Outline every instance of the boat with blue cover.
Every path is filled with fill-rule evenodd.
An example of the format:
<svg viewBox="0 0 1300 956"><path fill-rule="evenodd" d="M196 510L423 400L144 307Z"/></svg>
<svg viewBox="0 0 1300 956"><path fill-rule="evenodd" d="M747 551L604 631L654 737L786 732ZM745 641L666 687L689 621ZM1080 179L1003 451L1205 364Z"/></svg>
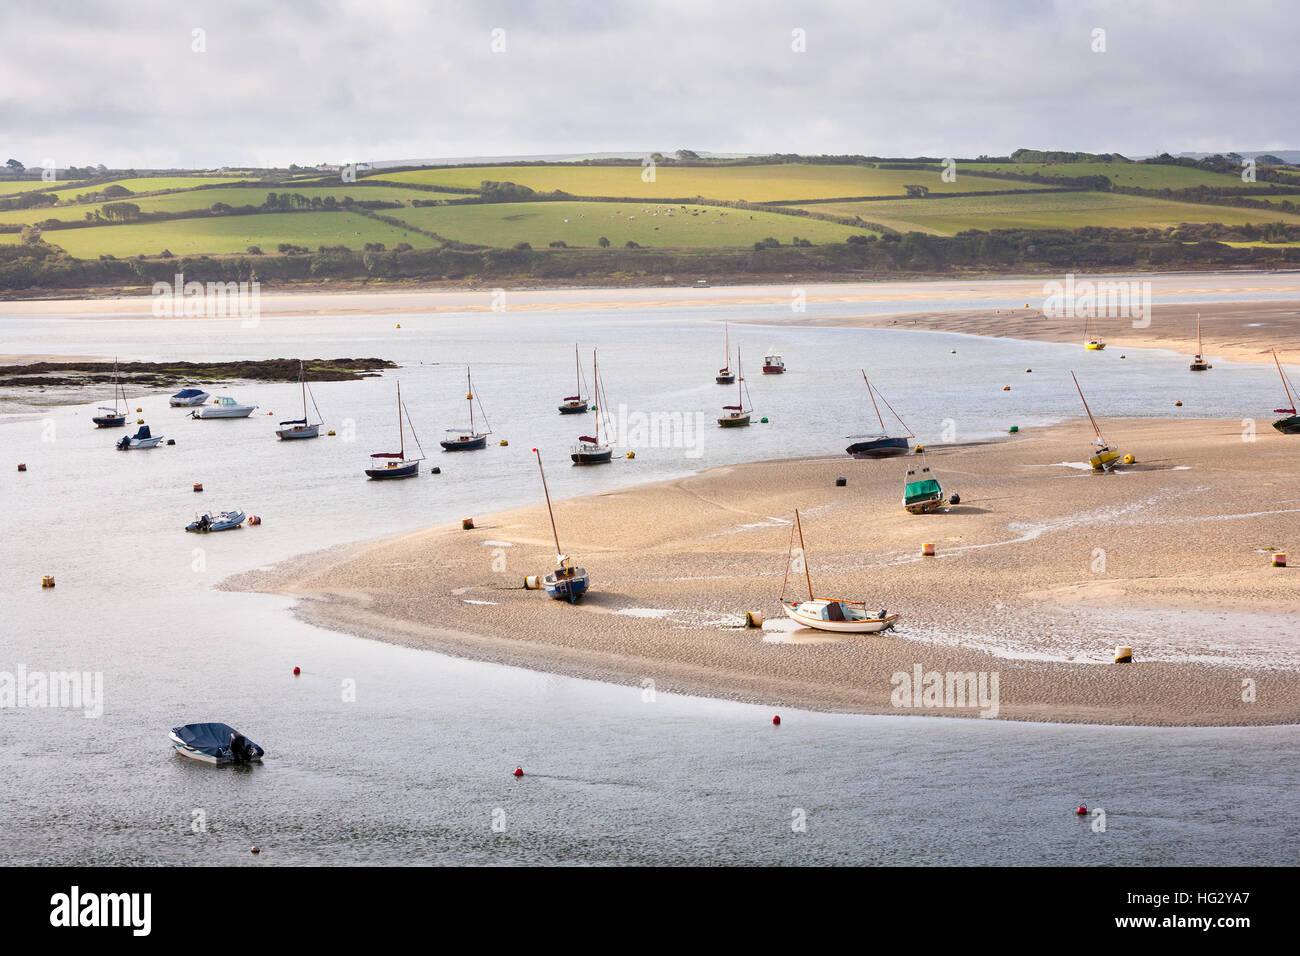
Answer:
<svg viewBox="0 0 1300 956"><path fill-rule="evenodd" d="M183 725L172 729L169 738L176 752L189 758L217 765L234 764L243 764L260 761L266 752L261 747L224 723L210 722Z"/></svg>
<svg viewBox="0 0 1300 956"><path fill-rule="evenodd" d="M148 425L142 425L133 436L124 436L117 442L115 447L119 450L147 449L156 447L163 439L163 435L153 436Z"/></svg>
<svg viewBox="0 0 1300 956"><path fill-rule="evenodd" d="M187 532L206 533L228 530L240 527L245 519L245 512L236 510L223 512L216 515L205 513L185 527Z"/></svg>
<svg viewBox="0 0 1300 956"><path fill-rule="evenodd" d="M211 395L201 389L193 388L185 388L170 397L169 404L173 407L181 407L200 406L204 404Z"/></svg>
<svg viewBox="0 0 1300 956"><path fill-rule="evenodd" d="M910 449L909 439L914 437L901 418L884 397L870 382L863 369L862 373L882 432L877 436L868 435L848 436L853 442L846 450L850 456L859 459L894 457L907 453ZM884 402L894 416L909 433L905 436L889 436L876 401L877 396Z"/></svg>

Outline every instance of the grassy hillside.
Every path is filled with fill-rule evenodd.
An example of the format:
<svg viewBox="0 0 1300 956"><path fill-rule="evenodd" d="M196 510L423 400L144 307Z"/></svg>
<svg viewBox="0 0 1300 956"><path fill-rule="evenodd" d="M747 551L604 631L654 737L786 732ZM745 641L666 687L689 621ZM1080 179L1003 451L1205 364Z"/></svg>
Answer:
<svg viewBox="0 0 1300 956"><path fill-rule="evenodd" d="M857 216L904 232L917 231L949 236L966 229L1020 228L1027 229L1068 229L1089 226L1129 227L1170 227L1183 223L1221 223L1229 225L1282 221L1300 225L1300 216L1215 205L1187 203L1110 193L1073 192L1069 193L874 201L853 203L820 203L803 208L844 216Z"/></svg>
<svg viewBox="0 0 1300 956"><path fill-rule="evenodd" d="M781 214L706 206L595 202L539 202L411 208L388 213L416 226L447 238L477 245L509 247L523 241L540 248L559 240L570 246L596 247L601 236L620 248L630 240L642 246L695 248L748 246L771 235L786 244L796 236L815 242L843 242L848 236L868 231L819 220Z"/></svg>
<svg viewBox="0 0 1300 956"><path fill-rule="evenodd" d="M418 170L374 176L385 181L477 189L481 181L509 181L543 192L559 190L577 196L635 197L646 200L693 197L754 202L870 196L904 196L908 184L925 184L933 192L977 191L1034 188L1031 184L972 177L945 184L936 170L883 170L859 166L790 164L786 165L715 167L657 167L654 182L643 182L641 167L577 166L513 166Z"/></svg>
<svg viewBox="0 0 1300 956"><path fill-rule="evenodd" d="M1152 189L1184 189L1199 186L1238 188L1252 185L1242 182L1239 175L1217 173L1178 166L1137 163L1069 163L1047 164L983 164L974 163L960 165L957 170L959 183L962 168L977 171L1031 175L1037 174L1043 177L1079 177L1105 175L1116 185ZM1266 184L1254 184L1259 188L1268 188Z"/></svg>
<svg viewBox="0 0 1300 956"><path fill-rule="evenodd" d="M343 245L358 251L368 242L382 242L390 247L404 241L418 248L433 245L433 240L416 232L396 228L360 215L341 212L287 213L176 220L156 223L88 227L47 232L45 239L79 258L95 258L101 254L123 257L135 255L157 256L164 248L177 255L244 253L249 245L259 246L266 254L274 253L278 243L288 242L314 250L321 245ZM3 237L12 240L16 235L8 234Z"/></svg>

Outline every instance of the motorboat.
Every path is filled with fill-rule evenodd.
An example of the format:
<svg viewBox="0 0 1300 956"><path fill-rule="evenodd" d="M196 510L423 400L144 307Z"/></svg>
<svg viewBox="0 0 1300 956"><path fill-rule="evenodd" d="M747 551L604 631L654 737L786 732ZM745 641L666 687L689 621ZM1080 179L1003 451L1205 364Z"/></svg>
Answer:
<svg viewBox="0 0 1300 956"><path fill-rule="evenodd" d="M246 516L243 511L226 511L215 515L207 513L203 514L185 527L186 532L207 533L228 530L240 527L244 521Z"/></svg>
<svg viewBox="0 0 1300 956"><path fill-rule="evenodd" d="M785 370L785 366L782 356L775 353L765 355L762 370L762 374L783 374Z"/></svg>
<svg viewBox="0 0 1300 956"><path fill-rule="evenodd" d="M147 449L156 447L163 439L163 435L153 436L148 425L142 425L133 436L124 436L117 442L115 447L119 450Z"/></svg>
<svg viewBox="0 0 1300 956"><path fill-rule="evenodd" d="M173 728L168 736L176 752L191 759L217 765L259 763L266 752L261 747L224 723L213 722L189 724Z"/></svg>
<svg viewBox="0 0 1300 956"><path fill-rule="evenodd" d="M215 399L213 404L205 405L191 413L191 418L204 419L215 419L246 418L258 407L240 404L231 396L222 396Z"/></svg>
<svg viewBox="0 0 1300 956"><path fill-rule="evenodd" d="M173 407L180 407L201 406L210 398L210 394L200 389L194 388L185 388L170 397L169 404Z"/></svg>

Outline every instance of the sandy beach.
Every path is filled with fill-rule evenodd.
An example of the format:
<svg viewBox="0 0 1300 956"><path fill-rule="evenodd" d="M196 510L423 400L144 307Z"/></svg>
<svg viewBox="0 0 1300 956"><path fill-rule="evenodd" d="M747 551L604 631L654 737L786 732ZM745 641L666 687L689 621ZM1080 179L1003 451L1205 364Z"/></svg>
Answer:
<svg viewBox="0 0 1300 956"><path fill-rule="evenodd" d="M388 540L307 555L226 581L226 588L291 593L306 620L356 635L463 656L675 692L831 711L977 717L978 708L898 707L892 697L900 673L982 672L999 675L998 719L1149 725L1244 725L1300 722L1300 648L1294 611L1300 567L1272 568L1268 548L1300 550L1300 474L1295 439L1275 433L1264 421L1254 442L1244 442L1240 421L1121 420L1108 423L1108 437L1138 463L1114 474L1094 474L1081 465L1092 436L1085 420L982 444L930 447L925 458L960 503L934 515L909 515L900 506L904 469L920 457L865 462L839 457L744 464L623 491L555 503L562 546L592 574L592 592L575 607L522 588L524 576L549 571L555 556L539 484L537 504L495 515L476 515L474 531L449 524ZM865 600L902 614L898 628L883 635L835 635L787 626L779 603L795 507L800 508L812 585L818 595ZM1133 665L1112 663L1116 645L1134 646ZM743 627L747 610L768 618L762 631ZM786 585L791 597L807 596L797 569ZM922 558L922 542L935 542L939 556Z"/></svg>

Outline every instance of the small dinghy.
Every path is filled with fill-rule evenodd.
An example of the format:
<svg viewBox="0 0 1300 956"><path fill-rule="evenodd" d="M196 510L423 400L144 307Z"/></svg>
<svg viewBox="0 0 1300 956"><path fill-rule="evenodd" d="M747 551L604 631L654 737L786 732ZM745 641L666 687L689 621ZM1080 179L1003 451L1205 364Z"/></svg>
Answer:
<svg viewBox="0 0 1300 956"><path fill-rule="evenodd" d="M205 513L185 527L186 532L205 533L228 530L240 527L244 521L246 516L243 511L225 511L215 516Z"/></svg>
<svg viewBox="0 0 1300 956"><path fill-rule="evenodd" d="M210 397L209 393L197 388L186 388L170 397L169 404L174 407L202 406Z"/></svg>
<svg viewBox="0 0 1300 956"><path fill-rule="evenodd" d="M233 728L223 723L212 722L183 725L172 729L169 738L177 752L189 758L217 765L250 763L260 761L265 752L260 746L245 737Z"/></svg>
<svg viewBox="0 0 1300 956"><path fill-rule="evenodd" d="M117 442L115 447L119 450L147 449L156 447L162 440L164 436L153 436L148 425L142 425L134 436L124 436Z"/></svg>

